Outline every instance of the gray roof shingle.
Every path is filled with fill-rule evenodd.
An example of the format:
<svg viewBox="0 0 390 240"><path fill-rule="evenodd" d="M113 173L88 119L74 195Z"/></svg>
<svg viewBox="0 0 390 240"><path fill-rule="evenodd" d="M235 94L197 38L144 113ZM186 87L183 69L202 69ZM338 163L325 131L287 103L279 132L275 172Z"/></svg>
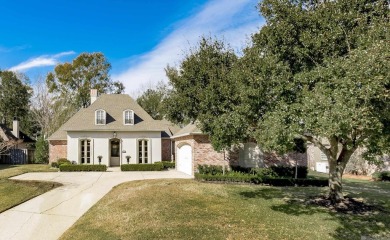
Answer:
<svg viewBox="0 0 390 240"><path fill-rule="evenodd" d="M173 135L176 128L170 122L163 120L161 121L155 120L133 99L128 94L103 94L92 104L89 107L81 109L54 133L49 138L49 140L66 140L66 131L144 131L160 131L165 132L169 137ZM101 109L106 110L106 125L95 125L95 111ZM123 110L134 110L134 118L135 122L134 125L124 125L123 120Z"/></svg>

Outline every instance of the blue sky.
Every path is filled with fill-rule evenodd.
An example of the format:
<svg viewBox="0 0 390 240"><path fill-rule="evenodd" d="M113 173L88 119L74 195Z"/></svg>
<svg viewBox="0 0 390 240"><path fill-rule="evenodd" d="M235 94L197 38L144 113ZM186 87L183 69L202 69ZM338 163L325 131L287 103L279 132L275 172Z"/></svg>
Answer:
<svg viewBox="0 0 390 240"><path fill-rule="evenodd" d="M39 76L43 77L59 63L70 61L83 52L103 52L112 65L111 75L114 80L120 80L125 84L127 93L135 93L141 88L145 88L161 80L166 81L164 69L167 64L178 65L183 56L183 53L196 43L202 35L213 36L223 39L233 47L238 50L247 43L250 35L258 30L264 22L256 10L257 0L166 0L162 1L154 0L110 0L48 1L44 0L38 1L18 1L0 0L0 69L9 69L27 74L33 84Z"/></svg>

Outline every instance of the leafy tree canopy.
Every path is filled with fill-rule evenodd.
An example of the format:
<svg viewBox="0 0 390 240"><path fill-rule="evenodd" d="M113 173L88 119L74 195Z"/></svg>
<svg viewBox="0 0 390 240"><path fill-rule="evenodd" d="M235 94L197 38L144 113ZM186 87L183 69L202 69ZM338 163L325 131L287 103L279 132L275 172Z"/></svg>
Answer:
<svg viewBox="0 0 390 240"><path fill-rule="evenodd" d="M151 87L149 88L145 91L137 98L137 102L144 110L150 114L153 119L157 120L161 120L163 119L165 114L164 111L164 100L167 96L169 94L169 90L167 85L162 82L159 82L156 87Z"/></svg>
<svg viewBox="0 0 390 240"><path fill-rule="evenodd" d="M2 120L8 127L12 127L12 122L15 117L21 121L21 128L27 133L31 133L32 130L30 125L29 116L30 98L32 94L32 90L28 83L28 78L23 75L15 73L11 71L0 71L0 112Z"/></svg>
<svg viewBox="0 0 390 240"><path fill-rule="evenodd" d="M124 87L122 83L112 81L109 75L109 72L111 65L102 53L82 53L70 63L59 64L55 67L54 72L48 73L46 80L50 92L59 93L61 98L69 98L73 100L77 108L89 106L90 102L90 89L97 89L99 93L121 93L124 91Z"/></svg>
<svg viewBox="0 0 390 240"><path fill-rule="evenodd" d="M320 148L328 158L330 170L330 198L336 202L343 198L341 181L344 168L353 152L359 147L367 148L366 157L372 157L390 151L390 91L389 12L389 3L385 0L339 0L335 1L291 0L262 0L258 7L266 22L259 32L252 36L252 44L244 50L244 55L239 58L221 42L202 39L198 47L187 55L178 69L168 68L167 74L173 87L173 94L170 98L172 109L167 116L172 119L180 122L187 118L193 121L198 120L203 131L210 134L213 146L217 149L228 148L233 144L254 138L265 150L283 152L294 150L296 139L308 141Z"/></svg>

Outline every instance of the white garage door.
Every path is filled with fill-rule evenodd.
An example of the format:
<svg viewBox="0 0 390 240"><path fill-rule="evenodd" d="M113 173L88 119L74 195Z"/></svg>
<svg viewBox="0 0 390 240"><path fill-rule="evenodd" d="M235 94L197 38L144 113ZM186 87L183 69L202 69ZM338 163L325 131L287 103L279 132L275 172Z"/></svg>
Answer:
<svg viewBox="0 0 390 240"><path fill-rule="evenodd" d="M185 173L191 175L193 174L192 169L192 149L190 145L183 145L177 149L177 170Z"/></svg>

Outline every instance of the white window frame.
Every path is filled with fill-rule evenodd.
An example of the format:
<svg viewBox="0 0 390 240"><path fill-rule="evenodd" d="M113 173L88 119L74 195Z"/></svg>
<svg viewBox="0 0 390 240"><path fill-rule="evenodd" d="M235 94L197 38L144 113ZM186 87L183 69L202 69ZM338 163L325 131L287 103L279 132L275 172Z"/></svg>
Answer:
<svg viewBox="0 0 390 240"><path fill-rule="evenodd" d="M137 139L137 159L136 158L137 164L150 164L152 163L151 159L152 160L150 156L151 156L151 148L150 139ZM140 152L139 150L140 146L140 142L142 145L141 162L140 159ZM145 153L145 145L147 148L146 155ZM145 156L147 161L145 163Z"/></svg>
<svg viewBox="0 0 390 240"><path fill-rule="evenodd" d="M95 111L95 125L105 125L106 123L106 111L102 109L99 109ZM98 117L100 112L102 112L103 116L102 114L102 121L103 119L102 123L99 123L98 121Z"/></svg>
<svg viewBox="0 0 390 240"><path fill-rule="evenodd" d="M129 109L125 110L123 112L123 121L124 125L134 125L134 111ZM128 116L131 118L128 120L131 120L130 123L126 123L126 118L128 112L129 114Z"/></svg>
<svg viewBox="0 0 390 240"><path fill-rule="evenodd" d="M79 158L80 164L83 164L93 164L93 160L92 145L92 140L87 138L82 138L84 139L80 139L79 144L80 144L79 150L80 160ZM86 148L88 147L88 141L89 143L89 163L88 162L88 152ZM84 156L83 153L82 148L84 143ZM84 163L82 161L82 160L84 157L85 161Z"/></svg>

